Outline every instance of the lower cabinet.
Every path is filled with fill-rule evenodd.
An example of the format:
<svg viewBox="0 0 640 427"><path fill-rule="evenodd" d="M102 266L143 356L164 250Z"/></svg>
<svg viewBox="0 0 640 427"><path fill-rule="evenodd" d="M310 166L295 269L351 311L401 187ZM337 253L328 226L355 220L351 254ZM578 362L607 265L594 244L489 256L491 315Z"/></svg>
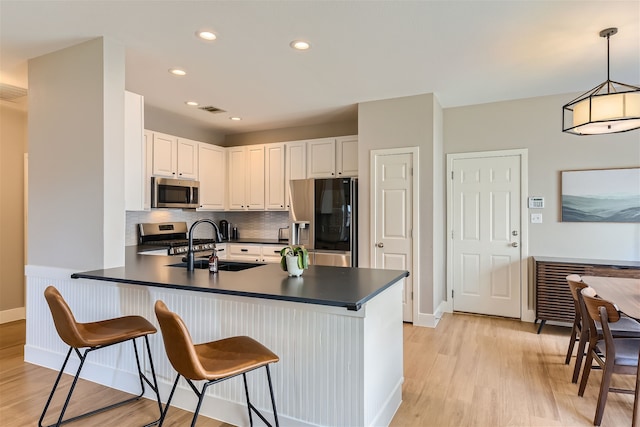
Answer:
<svg viewBox="0 0 640 427"><path fill-rule="evenodd" d="M279 253L282 248L280 245L270 245L248 244L228 243L227 246L228 247L227 260L266 263L280 263L280 257Z"/></svg>

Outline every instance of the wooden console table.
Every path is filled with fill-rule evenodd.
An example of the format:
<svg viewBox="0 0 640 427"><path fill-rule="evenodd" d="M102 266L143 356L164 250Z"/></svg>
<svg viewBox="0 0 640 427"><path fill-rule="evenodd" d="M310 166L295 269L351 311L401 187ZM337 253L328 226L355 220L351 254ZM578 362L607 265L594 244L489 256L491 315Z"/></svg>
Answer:
<svg viewBox="0 0 640 427"><path fill-rule="evenodd" d="M541 320L538 330L539 334L547 320L569 323L573 322L575 314L573 300L566 279L569 274L577 274L582 276L622 277L629 278L640 278L640 262L632 261L597 260L547 257L533 257L534 263L534 277L536 301L536 321Z"/></svg>

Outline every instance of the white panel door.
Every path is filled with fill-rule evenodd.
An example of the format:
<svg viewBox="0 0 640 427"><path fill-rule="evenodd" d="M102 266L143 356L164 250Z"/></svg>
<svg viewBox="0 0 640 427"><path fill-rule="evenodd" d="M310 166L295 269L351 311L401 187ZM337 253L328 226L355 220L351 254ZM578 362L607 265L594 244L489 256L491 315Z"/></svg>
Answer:
<svg viewBox="0 0 640 427"><path fill-rule="evenodd" d="M521 318L521 291L520 217L520 156L515 156L490 157L457 159L453 161L452 195L453 207L452 251L453 309L457 311Z"/></svg>
<svg viewBox="0 0 640 427"><path fill-rule="evenodd" d="M172 136L155 132L154 131L152 143L153 163L152 172L154 176L170 177L175 178L177 166L176 151L177 138Z"/></svg>
<svg viewBox="0 0 640 427"><path fill-rule="evenodd" d="M227 150L228 156L228 208L231 210L245 210L246 200L245 196L246 188L246 149L243 147L232 147Z"/></svg>
<svg viewBox="0 0 640 427"><path fill-rule="evenodd" d="M247 147L247 172L246 205L249 210L265 210L265 148L263 144L258 146L251 146Z"/></svg>
<svg viewBox="0 0 640 427"><path fill-rule="evenodd" d="M198 149L199 143L188 139L178 138L177 141L177 177L183 179L191 179L196 180L198 176Z"/></svg>
<svg viewBox="0 0 640 427"><path fill-rule="evenodd" d="M226 176L225 161L225 148L203 143L199 145L198 162L199 162L198 171L198 179L200 183L200 208L204 210L224 210Z"/></svg>
<svg viewBox="0 0 640 427"><path fill-rule="evenodd" d="M382 154L374 156L374 172L372 200L374 233L373 240L374 247L373 268L404 270L412 271L413 262L412 243L413 215L413 180L412 176L413 156L410 152L399 154ZM403 322L413 322L413 275L404 279L403 306Z"/></svg>
<svg viewBox="0 0 640 427"><path fill-rule="evenodd" d="M285 210L285 147L283 143L265 144L265 174L264 172L265 180L264 184L265 192L265 209L270 210Z"/></svg>

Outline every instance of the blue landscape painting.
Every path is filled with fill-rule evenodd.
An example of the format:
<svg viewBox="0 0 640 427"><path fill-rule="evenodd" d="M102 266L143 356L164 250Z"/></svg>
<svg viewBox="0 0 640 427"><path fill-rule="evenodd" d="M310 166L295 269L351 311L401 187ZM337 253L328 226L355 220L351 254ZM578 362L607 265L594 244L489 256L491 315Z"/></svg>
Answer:
<svg viewBox="0 0 640 427"><path fill-rule="evenodd" d="M562 172L562 222L606 222L629 223L640 223L640 168L627 169L594 170L586 171L568 171Z"/></svg>

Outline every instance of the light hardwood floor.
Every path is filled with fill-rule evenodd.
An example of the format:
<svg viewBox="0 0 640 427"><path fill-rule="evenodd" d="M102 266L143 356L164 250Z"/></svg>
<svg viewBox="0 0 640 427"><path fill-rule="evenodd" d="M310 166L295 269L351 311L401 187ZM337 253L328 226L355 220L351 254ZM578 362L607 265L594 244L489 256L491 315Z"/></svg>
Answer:
<svg viewBox="0 0 640 427"><path fill-rule="evenodd" d="M392 427L409 426L470 426L485 427L508 426L591 426L593 418L601 375L599 371L593 371L584 397L577 397L577 385L571 383L572 365L563 365L570 329L546 325L541 335L536 335L536 325L506 319L460 314L445 314L436 330L404 325L404 371L403 402L392 422ZM56 374L54 371L23 362L24 322L0 325L0 426L35 426ZM155 419L157 408L151 401L144 400L70 425L77 426L138 426ZM634 396L610 393L602 423L604 427L630 427ZM94 404L101 404L121 398L122 393L82 380L81 388L68 411L82 411ZM166 425L180 426L189 425L191 413L172 407ZM635 378L631 376L614 376L614 385L631 388ZM229 425L200 416L198 427L220 427Z"/></svg>

